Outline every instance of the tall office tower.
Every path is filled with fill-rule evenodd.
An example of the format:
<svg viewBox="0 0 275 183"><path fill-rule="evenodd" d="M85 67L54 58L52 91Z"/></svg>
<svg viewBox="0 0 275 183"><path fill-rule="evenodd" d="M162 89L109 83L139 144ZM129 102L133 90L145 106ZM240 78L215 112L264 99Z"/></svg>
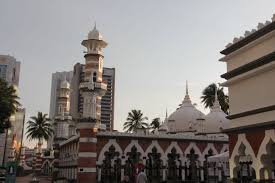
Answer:
<svg viewBox="0 0 275 183"><path fill-rule="evenodd" d="M115 68L105 68L104 66L103 71L103 82L107 84L107 91L101 100L101 123L106 125L106 129L112 131L114 128L114 111L115 93Z"/></svg>
<svg viewBox="0 0 275 183"><path fill-rule="evenodd" d="M52 74L51 94L50 102L49 117L52 121L54 121L54 117L58 114L58 99L59 91L58 91L62 82L65 80L69 83L71 83L73 75L73 72L71 71L66 71L62 72L57 72ZM53 143L53 138L51 138L48 140L47 147L49 149L52 147Z"/></svg>
<svg viewBox="0 0 275 183"><path fill-rule="evenodd" d="M107 90L104 96L102 96L101 101L101 123L106 125L106 129L109 130L113 130L114 113L115 89L115 68L107 68L103 67L103 71L102 76L103 82L107 84ZM83 64L78 63L74 65L73 77L71 83L70 113L74 120L75 119L79 119L80 117L83 113L83 97L80 92L79 89L79 84L84 81L84 73L85 65Z"/></svg>
<svg viewBox="0 0 275 183"><path fill-rule="evenodd" d="M79 86L81 82L84 82L84 68L85 66L83 64L77 63L74 67L72 80L71 83L71 87L70 106L70 113L73 119L79 119L82 113L83 105L83 98L80 93Z"/></svg>
<svg viewBox="0 0 275 183"><path fill-rule="evenodd" d="M17 112L10 117L11 128L10 128L3 133L0 134L0 163L6 163L8 160L8 156L14 151L19 152L20 147L22 143L23 135L24 124L25 114L25 109L18 106L17 111ZM6 81L9 85L13 85L17 92L18 93L19 78L20 70L20 62L15 59L14 57L7 55L0 55L0 78ZM4 162L3 158L5 158Z"/></svg>
<svg viewBox="0 0 275 183"><path fill-rule="evenodd" d="M18 87L19 83L20 66L20 62L15 59L14 57L7 55L0 55L0 78L3 79L10 84L11 84Z"/></svg>

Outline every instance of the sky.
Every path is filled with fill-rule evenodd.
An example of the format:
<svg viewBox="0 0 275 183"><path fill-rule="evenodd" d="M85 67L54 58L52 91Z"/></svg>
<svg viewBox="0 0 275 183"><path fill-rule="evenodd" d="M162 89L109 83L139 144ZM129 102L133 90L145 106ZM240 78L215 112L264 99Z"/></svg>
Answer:
<svg viewBox="0 0 275 183"><path fill-rule="evenodd" d="M246 30L251 30L256 27L258 23L270 20L275 11L275 0L207 0L149 0L56 0L0 0L0 54L11 55L21 62L20 82L19 86L21 102L26 109L26 121L38 112L49 113L51 81L51 74L58 71L68 71L73 69L73 65L78 62L84 63L83 51L85 50L81 43L96 22L97 27L108 43L108 47L104 51L104 67L116 67L115 106L115 129L122 130L128 112L133 109L139 109L151 120L157 117L164 118L166 109L170 115L183 100L185 93L185 81L188 80L189 86L189 94L193 103L197 103L197 108L207 113L200 101L201 92L209 84L213 82L219 83L224 81L219 76L227 71L225 63L217 61L223 56L219 53L235 37L241 37ZM26 141L24 145L34 145Z"/></svg>

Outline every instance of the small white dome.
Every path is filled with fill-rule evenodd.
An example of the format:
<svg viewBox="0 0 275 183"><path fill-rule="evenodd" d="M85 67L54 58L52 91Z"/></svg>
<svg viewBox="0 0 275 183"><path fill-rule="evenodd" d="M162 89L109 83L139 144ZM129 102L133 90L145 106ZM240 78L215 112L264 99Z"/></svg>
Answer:
<svg viewBox="0 0 275 183"><path fill-rule="evenodd" d="M192 103L188 94L188 88L186 88L186 94L184 99L180 107L168 117L168 123L169 131L179 132L186 131L192 131L197 129L197 119L203 117L204 115L202 112L195 108L195 107Z"/></svg>
<svg viewBox="0 0 275 183"><path fill-rule="evenodd" d="M163 122L159 128L158 131L161 132L168 132L168 130L169 130L166 122Z"/></svg>
<svg viewBox="0 0 275 183"><path fill-rule="evenodd" d="M93 30L88 33L88 39L103 40L103 37L100 33L96 28L96 25Z"/></svg>
<svg viewBox="0 0 275 183"><path fill-rule="evenodd" d="M209 113L205 117L204 128L206 133L210 133L221 132L221 130L228 128L230 124L230 121L226 118L226 114L222 111L216 95L214 104Z"/></svg>
<svg viewBox="0 0 275 183"><path fill-rule="evenodd" d="M65 80L61 82L60 87L61 88L66 89L70 89L70 85L68 81L66 80Z"/></svg>

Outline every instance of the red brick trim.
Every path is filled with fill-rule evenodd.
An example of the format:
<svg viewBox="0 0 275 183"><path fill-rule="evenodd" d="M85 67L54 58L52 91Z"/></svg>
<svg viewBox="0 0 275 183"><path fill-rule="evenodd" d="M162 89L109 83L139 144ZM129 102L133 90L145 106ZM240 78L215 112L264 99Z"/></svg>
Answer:
<svg viewBox="0 0 275 183"><path fill-rule="evenodd" d="M238 138L238 134L232 133L228 134L229 136L229 154L231 158L231 155L237 142Z"/></svg>
<svg viewBox="0 0 275 183"><path fill-rule="evenodd" d="M246 138L251 146L253 150L255 155L257 156L259 148L265 136L265 130L258 130L256 131L247 132L246 134Z"/></svg>

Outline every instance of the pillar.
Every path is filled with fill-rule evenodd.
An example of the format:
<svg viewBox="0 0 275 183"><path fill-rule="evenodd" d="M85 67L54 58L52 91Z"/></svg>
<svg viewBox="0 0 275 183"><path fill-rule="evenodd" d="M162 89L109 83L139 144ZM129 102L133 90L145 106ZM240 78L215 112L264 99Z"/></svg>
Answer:
<svg viewBox="0 0 275 183"><path fill-rule="evenodd" d="M124 179L124 168L122 168L121 171L121 181L125 180Z"/></svg>
<svg viewBox="0 0 275 183"><path fill-rule="evenodd" d="M200 168L201 179L202 183L204 180L204 172L203 167Z"/></svg>
<svg viewBox="0 0 275 183"><path fill-rule="evenodd" d="M163 181L166 181L166 168L164 166L163 171Z"/></svg>
<svg viewBox="0 0 275 183"><path fill-rule="evenodd" d="M185 167L183 167L181 174L182 172L182 181L185 181L186 177L185 179Z"/></svg>
<svg viewBox="0 0 275 183"><path fill-rule="evenodd" d="M221 165L219 162L218 169L218 182L222 182L222 170Z"/></svg>
<svg viewBox="0 0 275 183"><path fill-rule="evenodd" d="M99 168L97 169L98 173L98 180L100 183L101 179L101 168Z"/></svg>

